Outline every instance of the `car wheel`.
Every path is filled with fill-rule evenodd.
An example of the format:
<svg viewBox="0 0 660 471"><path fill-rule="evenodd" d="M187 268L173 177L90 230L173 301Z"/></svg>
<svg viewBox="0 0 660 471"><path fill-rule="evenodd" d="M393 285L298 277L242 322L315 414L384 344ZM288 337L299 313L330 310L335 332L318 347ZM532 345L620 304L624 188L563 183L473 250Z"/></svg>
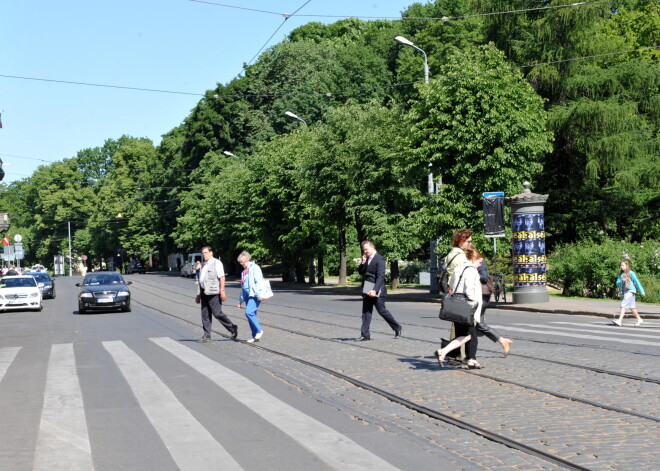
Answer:
<svg viewBox="0 0 660 471"><path fill-rule="evenodd" d="M43 304L40 304L38 308L36 310L38 311L42 311L43 309Z"/></svg>
<svg viewBox="0 0 660 471"><path fill-rule="evenodd" d="M79 314L83 314L87 312L87 310L83 308L80 305L78 310Z"/></svg>
<svg viewBox="0 0 660 471"><path fill-rule="evenodd" d="M129 306L125 307L121 308L122 312L131 312L131 307Z"/></svg>

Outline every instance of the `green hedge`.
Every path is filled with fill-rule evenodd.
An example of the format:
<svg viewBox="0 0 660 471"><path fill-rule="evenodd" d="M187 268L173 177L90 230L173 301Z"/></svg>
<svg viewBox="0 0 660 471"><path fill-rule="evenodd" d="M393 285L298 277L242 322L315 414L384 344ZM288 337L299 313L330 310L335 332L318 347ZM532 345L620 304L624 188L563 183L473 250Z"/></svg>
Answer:
<svg viewBox="0 0 660 471"><path fill-rule="evenodd" d="M660 303L660 242L652 240L637 243L609 240L596 242L588 240L563 245L550 255L548 261L548 280L562 283L564 295L598 298L616 298L618 295L615 282L620 271L619 262L623 259L629 259L633 270L638 276L646 293L646 297L637 299L652 303Z"/></svg>

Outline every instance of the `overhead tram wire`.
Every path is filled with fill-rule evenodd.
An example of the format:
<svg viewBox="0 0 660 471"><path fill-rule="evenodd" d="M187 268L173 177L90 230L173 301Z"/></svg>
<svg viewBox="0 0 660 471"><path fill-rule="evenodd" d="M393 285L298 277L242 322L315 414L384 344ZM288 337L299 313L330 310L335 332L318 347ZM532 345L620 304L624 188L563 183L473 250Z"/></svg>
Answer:
<svg viewBox="0 0 660 471"><path fill-rule="evenodd" d="M414 17L410 16L402 17L351 15L308 14L299 14L298 17L311 18L331 18L340 19L351 18L371 20L401 20L405 21L420 20L428 20L430 21L441 20L446 22L461 19L474 18L510 14L527 13L566 8L572 8L584 6L610 5L614 2L610 1L604 1L578 2L534 8L500 11L448 17ZM239 6L219 3L203 0L188 0L193 2L228 8L244 10L281 16L286 14L279 12L248 8ZM657 3L660 0L624 0L615 2L619 4Z"/></svg>
<svg viewBox="0 0 660 471"><path fill-rule="evenodd" d="M449 78L458 78L483 75L510 70L530 68L546 65L550 65L604 57L651 50L660 50L660 45L655 45L620 51L592 55L531 64L519 65L505 68L493 69L471 74L460 74L448 76L437 76L430 78L430 82L436 81ZM234 98L257 98L280 97L328 96L343 95L356 95L360 93L369 92L386 89L396 88L423 83L423 81L411 81L372 87L357 88L334 92L274 93L244 94L239 94L233 93L222 96ZM104 87L119 88L123 88L131 90L139 90L151 92L174 93L185 93L189 95L207 96L205 94L201 94L150 89L139 89L135 87L127 87L88 83L85 83L81 85ZM75 84L79 82L73 82L56 80L36 79L60 83ZM2 77L32 80L32 78L28 78L4 75L0 75Z"/></svg>
<svg viewBox="0 0 660 471"><path fill-rule="evenodd" d="M245 65L250 65L270 42L275 35L282 27L288 19L297 14L298 10L299 11L312 1L311 0L307 0L304 4L297 9L291 14L285 13L279 14L285 17L282 22L271 35L265 43L261 47L248 63Z"/></svg>

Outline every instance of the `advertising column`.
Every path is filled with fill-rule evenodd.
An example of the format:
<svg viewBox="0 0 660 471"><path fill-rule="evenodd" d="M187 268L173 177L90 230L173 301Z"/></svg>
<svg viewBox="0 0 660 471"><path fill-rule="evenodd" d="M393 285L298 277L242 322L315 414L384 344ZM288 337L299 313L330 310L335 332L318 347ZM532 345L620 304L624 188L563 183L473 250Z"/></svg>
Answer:
<svg viewBox="0 0 660 471"><path fill-rule="evenodd" d="M547 200L548 196L531 193L529 182L524 182L522 187L526 188L523 193L506 199L506 203L512 207L512 241L514 289L513 298L513 304L540 303L549 301L549 296L546 288L547 274L547 259L545 251L545 234L544 205Z"/></svg>

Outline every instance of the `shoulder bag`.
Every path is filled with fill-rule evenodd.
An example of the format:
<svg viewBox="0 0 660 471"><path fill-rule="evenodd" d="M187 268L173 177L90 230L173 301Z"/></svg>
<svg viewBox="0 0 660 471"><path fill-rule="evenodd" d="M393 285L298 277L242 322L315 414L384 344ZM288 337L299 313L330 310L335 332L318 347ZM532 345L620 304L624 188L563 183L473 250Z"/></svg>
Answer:
<svg viewBox="0 0 660 471"><path fill-rule="evenodd" d="M260 293L259 296L261 299L268 299L272 297L273 297L273 293L269 280L262 278L262 288Z"/></svg>
<svg viewBox="0 0 660 471"><path fill-rule="evenodd" d="M440 319L460 324L474 325L475 313L478 306L473 307L469 304L468 299L465 293L452 292L454 293L444 295L439 315ZM463 270L456 285L458 287L464 274L468 267Z"/></svg>

